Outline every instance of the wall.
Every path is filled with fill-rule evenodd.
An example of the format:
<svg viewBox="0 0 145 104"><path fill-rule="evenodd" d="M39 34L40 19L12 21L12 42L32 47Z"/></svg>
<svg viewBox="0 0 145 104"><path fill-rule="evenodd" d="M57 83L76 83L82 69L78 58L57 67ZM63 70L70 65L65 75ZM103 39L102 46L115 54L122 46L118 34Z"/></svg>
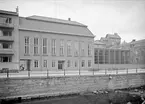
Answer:
<svg viewBox="0 0 145 104"><path fill-rule="evenodd" d="M109 79L109 76L79 76L61 77L42 78L23 79L0 79L0 98L5 97L15 96L28 95L35 94L48 93L48 95L52 95L60 93L77 92L85 91L89 90L90 91L108 89L118 89L130 87L130 86L135 87L143 85L145 85L145 74L129 74L127 75L112 75L112 79Z"/></svg>
<svg viewBox="0 0 145 104"><path fill-rule="evenodd" d="M72 36L67 35L53 34L41 32L29 31L24 31L20 30L20 59L31 59L31 70L46 70L43 66L43 60L47 60L48 62L47 68L50 70L58 70L58 60L64 60L65 62L65 66L67 66L67 60L70 60L71 62L71 67L64 68L67 69L74 69L78 70L79 69L79 65L81 62L81 60L85 60L85 67L80 69L88 69L91 67L88 67L88 60L92 60L91 61L93 67L94 59L94 57L93 38L86 37ZM84 41L85 47L85 56L83 57L75 57L74 54L74 42L76 41ZM25 36L29 36L30 40L30 44L29 46L30 51L30 55L24 55L24 42ZM39 39L39 55L34 55L34 37L38 37ZM48 46L47 45L47 50L48 54L47 55L43 55L42 52L42 40L43 38L47 38ZM52 56L51 53L51 39L56 39L56 56ZM72 46L72 56L70 57L67 56L67 41L70 40L71 40ZM63 39L64 39L64 56L60 56L60 40ZM88 43L92 43L92 57L88 56ZM37 68L34 67L34 60L39 60L39 67ZM74 64L77 59L78 63L78 68L77 66L75 69ZM52 67L52 60L55 60L55 67ZM80 49L80 44L79 47L79 52L81 48Z"/></svg>

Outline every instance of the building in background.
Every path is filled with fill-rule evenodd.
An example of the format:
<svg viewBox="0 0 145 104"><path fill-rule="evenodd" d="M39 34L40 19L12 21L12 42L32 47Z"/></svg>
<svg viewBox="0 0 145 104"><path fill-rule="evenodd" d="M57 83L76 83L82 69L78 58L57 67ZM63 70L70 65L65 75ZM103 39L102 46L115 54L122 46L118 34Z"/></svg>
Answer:
<svg viewBox="0 0 145 104"><path fill-rule="evenodd" d="M104 37L99 40L96 40L94 43L94 68L127 68L129 67L130 68L138 67L138 65L145 65L145 39L137 41L133 40L133 41L128 43L124 42L121 45L120 43L121 39L119 35L116 33L113 34L115 35L107 34L105 38Z"/></svg>
<svg viewBox="0 0 145 104"><path fill-rule="evenodd" d="M133 64L144 64L145 66L145 39L140 40L136 41L135 39L131 41L132 42L122 44L121 47L123 49L129 49L130 51L130 62Z"/></svg>
<svg viewBox="0 0 145 104"><path fill-rule="evenodd" d="M102 38L98 41L105 43L107 48L114 46L119 46L121 42L121 37L116 33L112 34L107 34L106 37L100 37Z"/></svg>
<svg viewBox="0 0 145 104"><path fill-rule="evenodd" d="M13 69L19 69L19 29L18 31L19 27L19 17L17 12L12 12L0 10L0 69L2 70L6 68Z"/></svg>
<svg viewBox="0 0 145 104"><path fill-rule="evenodd" d="M70 18L67 20L57 19L53 18L38 16L35 15L27 17L20 17L18 14L18 10L17 8L16 12L4 11L0 11L0 62L0 68L9 68L10 70L14 69L27 70L48 70L46 69L53 70L61 70L65 69L67 70L71 69L75 70L86 69L92 68L94 61L94 44L94 36L91 32L87 27L86 25L73 21L72 22Z"/></svg>

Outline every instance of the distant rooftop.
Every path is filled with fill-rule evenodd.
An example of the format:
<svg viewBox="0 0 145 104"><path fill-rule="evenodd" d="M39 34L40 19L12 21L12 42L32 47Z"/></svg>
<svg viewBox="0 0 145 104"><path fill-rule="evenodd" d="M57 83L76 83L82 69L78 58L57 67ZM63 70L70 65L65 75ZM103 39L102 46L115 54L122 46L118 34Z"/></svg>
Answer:
<svg viewBox="0 0 145 104"><path fill-rule="evenodd" d="M19 13L10 11L0 10L0 14L12 15L17 16L19 15L17 14Z"/></svg>
<svg viewBox="0 0 145 104"><path fill-rule="evenodd" d="M121 39L121 37L116 33L112 34L108 34L107 33L106 38L117 38Z"/></svg>
<svg viewBox="0 0 145 104"><path fill-rule="evenodd" d="M88 26L85 25L75 21L71 21L69 17L69 20L66 20L54 18L47 17L41 16L33 15L25 18L30 19L31 19L43 21L47 22L48 20L48 22L59 23L65 24L74 25L86 27Z"/></svg>

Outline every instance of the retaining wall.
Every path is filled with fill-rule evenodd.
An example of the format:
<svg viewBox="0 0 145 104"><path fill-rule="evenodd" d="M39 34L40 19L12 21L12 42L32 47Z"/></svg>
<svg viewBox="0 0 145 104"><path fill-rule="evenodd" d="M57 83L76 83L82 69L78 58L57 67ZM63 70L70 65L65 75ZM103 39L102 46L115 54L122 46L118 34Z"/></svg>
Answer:
<svg viewBox="0 0 145 104"><path fill-rule="evenodd" d="M62 93L68 93L86 91L102 90L109 89L118 89L132 87L136 87L140 86L145 85L145 74L141 73L140 74L136 74L120 75L113 75L110 77L109 75L103 76L75 76L59 77L41 78L35 78L27 79L29 78L21 79L0 79L0 98L7 97L16 96L20 96L34 94L48 93L49 95L53 95L57 93L57 94Z"/></svg>

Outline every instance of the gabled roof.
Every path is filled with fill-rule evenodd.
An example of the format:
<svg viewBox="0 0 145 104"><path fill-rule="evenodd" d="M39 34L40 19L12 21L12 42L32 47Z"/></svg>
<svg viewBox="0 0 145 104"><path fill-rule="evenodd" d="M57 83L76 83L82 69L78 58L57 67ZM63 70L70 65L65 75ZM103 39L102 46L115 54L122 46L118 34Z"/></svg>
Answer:
<svg viewBox="0 0 145 104"><path fill-rule="evenodd" d="M106 38L116 38L121 39L121 37L116 33L112 34L108 34L107 33Z"/></svg>
<svg viewBox="0 0 145 104"><path fill-rule="evenodd" d="M39 16L31 16L29 17L20 17L20 28L19 28L20 30L33 31L43 32L47 33L60 34L68 35L81 36L94 37L94 36L91 31L87 28L87 26L77 22L73 21L64 20L52 18Z"/></svg>
<svg viewBox="0 0 145 104"><path fill-rule="evenodd" d="M41 16L33 15L25 18L30 19L32 19L42 21L48 22L59 23L66 24L75 25L88 27L85 25L75 21L73 21L69 20L71 21L67 20L60 19L48 17Z"/></svg>
<svg viewBox="0 0 145 104"><path fill-rule="evenodd" d="M1 10L0 9L0 14L11 15L18 16L18 13L16 12L9 11Z"/></svg>

